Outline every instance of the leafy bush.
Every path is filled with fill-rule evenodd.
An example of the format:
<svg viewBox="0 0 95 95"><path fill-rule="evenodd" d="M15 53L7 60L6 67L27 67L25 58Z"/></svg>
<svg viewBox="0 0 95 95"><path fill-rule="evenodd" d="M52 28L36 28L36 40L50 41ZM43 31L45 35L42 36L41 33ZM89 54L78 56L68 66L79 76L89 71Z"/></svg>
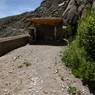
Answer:
<svg viewBox="0 0 95 95"><path fill-rule="evenodd" d="M75 76L78 77L82 78L84 80L92 80L90 81L95 80L95 64L89 61L85 50L83 49L85 48L79 48L76 41L73 41L71 45L64 53L63 58L62 56L62 61L64 61L66 66L70 68L71 68L72 71Z"/></svg>
<svg viewBox="0 0 95 95"><path fill-rule="evenodd" d="M92 11L88 13L86 17L79 21L77 32L76 38L75 39L70 45L67 50L63 53L62 61L64 62L67 67L71 68L72 72L75 76L80 78L84 81L87 81L89 85L90 82L91 87L95 81L95 12L93 11ZM95 86L94 89L95 91Z"/></svg>
<svg viewBox="0 0 95 95"><path fill-rule="evenodd" d="M69 86L67 92L68 90L69 95L81 95L81 91L79 91L76 87L72 86Z"/></svg>
<svg viewBox="0 0 95 95"><path fill-rule="evenodd" d="M89 57L91 57L94 61L95 59L95 11L92 11L88 13L87 16L88 17L83 18L85 19L80 20L78 27L78 35L77 36L79 37L77 37L79 41L80 46L83 47L84 47L84 48L87 52Z"/></svg>
<svg viewBox="0 0 95 95"><path fill-rule="evenodd" d="M76 87L74 87L70 86L68 89L69 94L72 95L76 95L77 94L77 90Z"/></svg>
<svg viewBox="0 0 95 95"><path fill-rule="evenodd" d="M67 66L71 68L78 68L80 64L81 63L85 62L85 59L86 53L83 48L79 48L77 45L77 42L75 41L73 41L68 49L64 52L64 57L63 55L62 61L64 61L66 65Z"/></svg>

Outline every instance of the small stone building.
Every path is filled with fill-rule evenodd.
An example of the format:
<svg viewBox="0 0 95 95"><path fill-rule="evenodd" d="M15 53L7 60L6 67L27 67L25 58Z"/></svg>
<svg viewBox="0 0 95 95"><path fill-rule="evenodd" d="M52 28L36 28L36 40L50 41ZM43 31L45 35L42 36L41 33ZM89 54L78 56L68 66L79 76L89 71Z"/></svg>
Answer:
<svg viewBox="0 0 95 95"><path fill-rule="evenodd" d="M28 19L31 23L30 27L29 28L29 33L31 36L32 40L38 40L47 41L62 40L64 36L64 32L62 27L63 25L63 19L61 18L30 18L32 19Z"/></svg>

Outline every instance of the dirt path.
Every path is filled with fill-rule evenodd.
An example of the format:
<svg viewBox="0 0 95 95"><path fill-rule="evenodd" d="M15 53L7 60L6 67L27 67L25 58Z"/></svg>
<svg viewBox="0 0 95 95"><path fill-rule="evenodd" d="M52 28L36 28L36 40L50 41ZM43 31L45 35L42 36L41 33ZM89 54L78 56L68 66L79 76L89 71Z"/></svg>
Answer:
<svg viewBox="0 0 95 95"><path fill-rule="evenodd" d="M80 91L81 94L78 95L90 95L89 90L86 88L88 87L84 87L79 79L74 78L74 77L66 68L66 67L59 62L59 52L66 47L56 46L41 46L37 45L33 46L27 45L23 47L15 50L4 56L0 58L0 95L69 95L68 90L70 86L76 87L76 89Z"/></svg>

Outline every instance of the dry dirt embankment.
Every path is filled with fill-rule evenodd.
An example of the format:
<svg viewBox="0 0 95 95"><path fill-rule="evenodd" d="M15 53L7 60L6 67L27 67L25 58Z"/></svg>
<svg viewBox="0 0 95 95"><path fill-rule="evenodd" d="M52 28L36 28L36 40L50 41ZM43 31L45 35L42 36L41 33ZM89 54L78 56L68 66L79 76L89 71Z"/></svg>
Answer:
<svg viewBox="0 0 95 95"><path fill-rule="evenodd" d="M80 80L75 78L66 68L66 67L59 62L59 53L63 47L64 50L65 48L66 47L56 46L49 46L41 45L43 46L37 45L27 45L23 47L15 50L6 55L2 57L0 57L0 95L69 95L67 90L68 90L69 87L72 86L76 87L82 94L80 95L90 95L89 90L88 90L86 86L85 88L82 84Z"/></svg>

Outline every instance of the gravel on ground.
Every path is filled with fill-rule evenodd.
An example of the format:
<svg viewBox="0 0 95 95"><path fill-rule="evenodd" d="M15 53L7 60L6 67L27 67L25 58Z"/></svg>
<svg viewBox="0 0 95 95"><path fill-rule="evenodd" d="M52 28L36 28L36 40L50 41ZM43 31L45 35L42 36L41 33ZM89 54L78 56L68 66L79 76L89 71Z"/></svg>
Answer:
<svg viewBox="0 0 95 95"><path fill-rule="evenodd" d="M83 86L83 85L80 79L75 78L71 73L70 70L65 67L64 64L61 63L60 58L60 52L61 50L65 50L66 47L62 46L57 46L39 45L26 45L26 46L19 48L1 57L0 58L0 95L70 95L70 92L67 90L71 87L75 87L80 94L78 95L91 95L87 86Z"/></svg>

